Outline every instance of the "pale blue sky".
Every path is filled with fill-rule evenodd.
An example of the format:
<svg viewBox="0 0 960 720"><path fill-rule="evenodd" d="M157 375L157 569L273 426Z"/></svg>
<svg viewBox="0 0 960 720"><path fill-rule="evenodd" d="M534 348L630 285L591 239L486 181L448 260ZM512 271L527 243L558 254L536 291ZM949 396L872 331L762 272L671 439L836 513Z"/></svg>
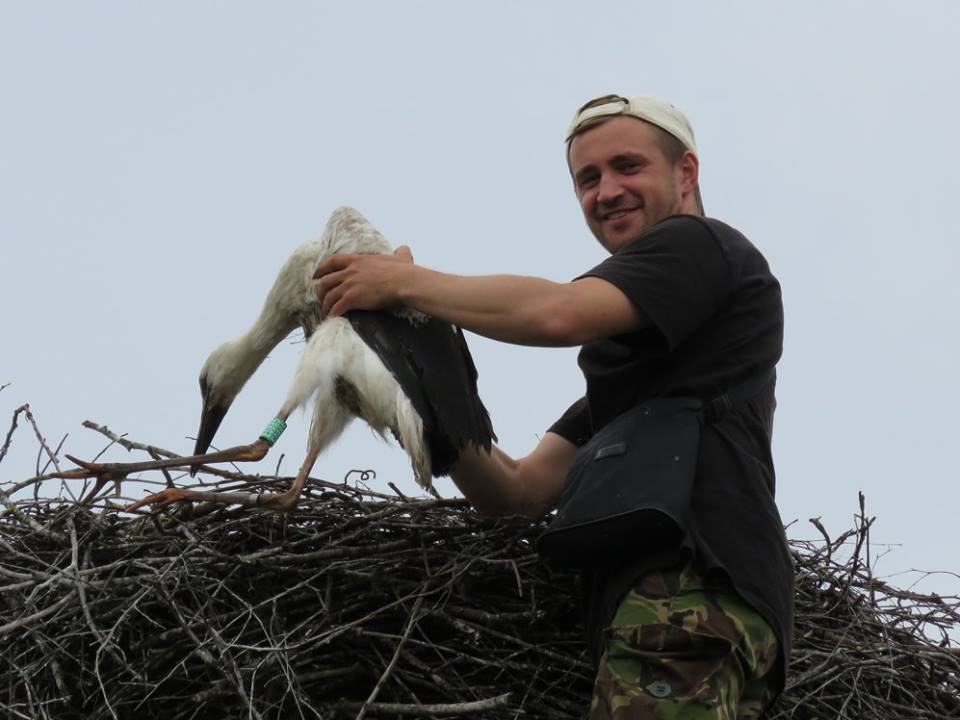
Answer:
<svg viewBox="0 0 960 720"><path fill-rule="evenodd" d="M859 489L878 518L872 540L892 545L878 567L884 574L915 568L960 571L955 541L949 539L960 505L956 466L960 336L954 316L960 297L954 277L960 257L952 221L958 191L960 4L953 2L754 2L486 2L309 2L0 3L0 295L4 348L0 370L0 420L26 401L53 443L69 431L68 451L90 457L103 443L79 423L88 417L141 440L187 453L200 409L196 375L208 351L252 322L277 269L293 247L320 231L333 207L355 205L396 244L410 244L419 262L453 273L514 272L567 280L602 259L602 252L583 225L565 170L562 138L573 109L589 97L608 92L659 94L685 108L698 135L706 211L740 228L763 250L783 285L787 321L775 439L779 508L794 537L813 537L807 518L819 515L833 532L850 527ZM506 450L522 455L583 387L573 351L517 348L470 337L484 397ZM284 397L300 345L283 344L245 390L217 437L222 446L252 440ZM336 481L354 466L377 469L381 490L389 479L412 490L407 457L357 425L316 464L315 475ZM294 473L305 448L307 419L297 416L263 471L285 453L284 471ZM22 429L0 471L0 480L31 474L36 450ZM957 578L939 577L923 587L960 592Z"/></svg>

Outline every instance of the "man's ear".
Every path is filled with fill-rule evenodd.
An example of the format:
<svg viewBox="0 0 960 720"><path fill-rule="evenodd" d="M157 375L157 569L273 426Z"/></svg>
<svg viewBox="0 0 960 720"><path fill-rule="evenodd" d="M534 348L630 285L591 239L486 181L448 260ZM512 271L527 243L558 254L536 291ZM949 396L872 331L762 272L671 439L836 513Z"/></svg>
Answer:
<svg viewBox="0 0 960 720"><path fill-rule="evenodd" d="M681 189L685 194L693 192L698 185L699 179L699 160L694 152L687 150L682 157L680 161L681 185Z"/></svg>

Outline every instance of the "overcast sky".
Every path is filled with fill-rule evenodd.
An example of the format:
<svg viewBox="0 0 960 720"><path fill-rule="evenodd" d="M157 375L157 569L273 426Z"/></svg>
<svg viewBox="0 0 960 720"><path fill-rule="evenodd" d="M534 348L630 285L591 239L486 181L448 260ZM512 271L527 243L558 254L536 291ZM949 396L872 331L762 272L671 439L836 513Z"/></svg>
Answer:
<svg viewBox="0 0 960 720"><path fill-rule="evenodd" d="M419 263L456 273L511 272L567 280L602 260L603 252L584 226L567 176L562 142L571 114L585 99L608 92L658 94L684 108L697 132L706 212L739 227L766 255L785 292L786 340L779 375L775 446L779 507L792 537L814 537L808 518L819 515L834 534L851 526L859 491L866 493L881 574L920 569L960 572L953 532L960 508L957 467L960 347L956 168L960 159L960 2L553 2L276 2L54 3L0 2L0 326L2 330L0 433L15 407L28 401L46 436L81 457L96 454L104 441L79 425L87 417L143 441L187 454L200 412L196 376L208 352L252 322L282 261L297 244L321 231L332 208L355 205L396 244L410 244ZM517 348L470 336L483 395L505 450L522 455L584 387L572 350ZM252 441L280 405L302 344L282 344L245 389L217 436L221 446ZM350 468L375 468L379 490L389 481L413 491L407 456L357 424L318 461L313 475L339 481ZM298 415L261 470L295 472L305 449L308 418ZM37 446L21 428L0 468L0 481L32 475ZM928 579L925 589L960 593L955 575Z"/></svg>

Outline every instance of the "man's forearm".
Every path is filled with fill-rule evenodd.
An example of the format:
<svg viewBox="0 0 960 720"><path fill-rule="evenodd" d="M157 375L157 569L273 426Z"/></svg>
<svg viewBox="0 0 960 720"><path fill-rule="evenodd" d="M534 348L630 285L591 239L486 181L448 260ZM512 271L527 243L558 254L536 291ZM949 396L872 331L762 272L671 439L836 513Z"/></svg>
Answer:
<svg viewBox="0 0 960 720"><path fill-rule="evenodd" d="M341 315L351 310L376 310L398 305L408 306L493 339L518 344L542 346L575 346L640 329L650 323L622 291L606 280L590 277L572 283L557 283L543 278L511 275L465 276L447 274L414 265L408 248L398 255L333 255L318 266L314 274L323 315Z"/></svg>
<svg viewBox="0 0 960 720"><path fill-rule="evenodd" d="M473 507L482 515L523 514L523 488L519 482L517 462L494 445L489 453L479 448L465 448L461 453L456 465L451 473L451 478Z"/></svg>
<svg viewBox="0 0 960 720"><path fill-rule="evenodd" d="M464 495L482 515L520 514L535 520L542 517L555 505L562 491L566 474L577 448L560 436L547 432L532 453L516 461L495 445L489 453L478 448L464 448L451 474L453 480Z"/></svg>
<svg viewBox="0 0 960 720"><path fill-rule="evenodd" d="M408 266L405 279L397 288L398 299L403 304L493 339L519 344L543 346L567 345L557 314L564 301L565 285L537 277L509 275L467 276L450 275L419 266Z"/></svg>

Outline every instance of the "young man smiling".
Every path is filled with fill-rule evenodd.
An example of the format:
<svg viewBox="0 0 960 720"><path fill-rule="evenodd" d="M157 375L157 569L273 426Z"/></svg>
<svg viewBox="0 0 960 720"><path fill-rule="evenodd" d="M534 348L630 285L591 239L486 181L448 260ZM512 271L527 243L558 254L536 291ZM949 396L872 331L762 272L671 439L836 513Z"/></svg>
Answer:
<svg viewBox="0 0 960 720"><path fill-rule="evenodd" d="M571 283L508 274L464 278L415 265L406 247L393 256L334 256L317 268L317 288L325 314L406 305L499 341L544 346L583 346L579 359L588 390L550 429L529 455L515 460L495 446L491 452L464 451L452 477L479 512L542 516L557 504L578 447L624 412L652 398L696 397L713 407L723 397L723 411L703 421L696 473L679 543L637 546L630 556L586 571L589 630L599 661L591 718L754 718L782 687L791 638L793 569L776 506L770 440L774 405L773 370L782 350L782 309L779 286L761 254L736 229L704 216L699 190L699 164L693 132L685 116L671 104L652 97L603 96L579 109L567 135L567 157L576 195L590 230L612 256ZM731 403L740 388L753 385L757 389Z"/></svg>

